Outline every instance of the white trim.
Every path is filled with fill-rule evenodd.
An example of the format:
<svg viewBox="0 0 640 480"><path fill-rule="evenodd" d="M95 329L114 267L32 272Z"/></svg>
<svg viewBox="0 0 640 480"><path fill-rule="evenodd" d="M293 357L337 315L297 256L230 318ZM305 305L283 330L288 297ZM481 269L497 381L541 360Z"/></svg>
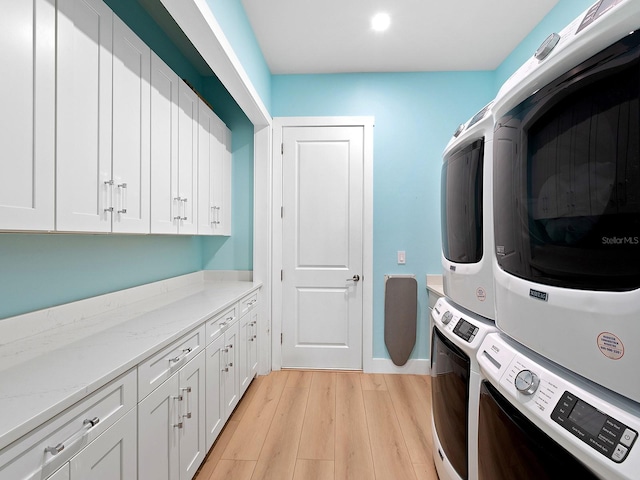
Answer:
<svg viewBox="0 0 640 480"><path fill-rule="evenodd" d="M398 366L393 363L392 360L384 358L373 358L371 364L371 370L366 373L404 374L409 374L430 375L430 359L409 359L406 364L402 366Z"/></svg>
<svg viewBox="0 0 640 480"><path fill-rule="evenodd" d="M272 240L271 221L271 172L272 168L271 149L272 131L270 126L254 126L254 190L253 255L254 280L262 282L261 305L261 316L259 321L258 356L258 374L265 375L271 371L271 332L272 328L271 301L271 244Z"/></svg>
<svg viewBox="0 0 640 480"><path fill-rule="evenodd" d="M205 0L161 0L161 2L194 46L252 123L258 126L271 124L271 117L256 90Z"/></svg>
<svg viewBox="0 0 640 480"><path fill-rule="evenodd" d="M370 116L360 117L277 117L273 119L272 168L272 200L271 213L272 223L271 227L272 237L271 263L272 269L272 334L272 370L282 369L282 356L280 338L282 331L282 291L280 277L282 266L282 221L280 215L280 209L282 205L282 156L280 152L283 127L310 126L362 126L364 130L363 221L363 329L362 333L363 349L362 367L364 372L372 372L374 368L373 349L373 137L374 117Z"/></svg>

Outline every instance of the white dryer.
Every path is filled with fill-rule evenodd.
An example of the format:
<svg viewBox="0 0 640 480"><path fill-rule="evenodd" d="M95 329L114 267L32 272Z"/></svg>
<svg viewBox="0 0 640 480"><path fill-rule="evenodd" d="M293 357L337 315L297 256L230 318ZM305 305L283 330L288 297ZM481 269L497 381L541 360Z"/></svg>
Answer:
<svg viewBox="0 0 640 480"><path fill-rule="evenodd" d="M432 335L431 356L433 457L440 480L476 480L478 460L477 447L478 406L481 379L476 354L486 334L497 331L494 323L467 310L442 297L436 303L431 314Z"/></svg>
<svg viewBox="0 0 640 480"><path fill-rule="evenodd" d="M552 361L636 402L640 402L640 266L640 0L600 0L557 35L551 35L535 55L504 84L494 102L494 211L496 324L505 334Z"/></svg>
<svg viewBox="0 0 640 480"><path fill-rule="evenodd" d="M640 476L640 446L638 440L640 429L640 405L584 379L550 362L500 333L493 333L486 336L477 354L477 358L483 377L480 394L478 438L479 442L479 480L503 480L576 479L637 480Z"/></svg>
<svg viewBox="0 0 640 480"><path fill-rule="evenodd" d="M442 246L441 255L444 293L457 304L491 320L495 320L494 292L492 267L494 251L492 185L493 135L494 125L490 102L464 124L460 125L444 151L441 181L441 198Z"/></svg>

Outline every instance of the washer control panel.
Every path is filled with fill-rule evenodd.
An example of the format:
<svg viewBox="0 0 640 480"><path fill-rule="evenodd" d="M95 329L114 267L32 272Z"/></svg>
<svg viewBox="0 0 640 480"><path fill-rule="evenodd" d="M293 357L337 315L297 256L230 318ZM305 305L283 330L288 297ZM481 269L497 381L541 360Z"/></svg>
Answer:
<svg viewBox="0 0 640 480"><path fill-rule="evenodd" d="M597 409L566 390L551 414L551 418L569 432L598 452L618 463L624 461L637 438L638 432L628 427L621 422Z"/></svg>
<svg viewBox="0 0 640 480"><path fill-rule="evenodd" d="M462 318L460 318L457 323L454 329L453 328L453 333L467 342L471 343L474 339L479 330L479 328Z"/></svg>

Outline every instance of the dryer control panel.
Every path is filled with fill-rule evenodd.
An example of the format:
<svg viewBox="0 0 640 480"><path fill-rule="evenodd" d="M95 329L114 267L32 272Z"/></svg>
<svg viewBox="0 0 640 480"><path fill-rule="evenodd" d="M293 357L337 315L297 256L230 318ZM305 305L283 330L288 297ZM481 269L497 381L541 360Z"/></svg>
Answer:
<svg viewBox="0 0 640 480"><path fill-rule="evenodd" d="M551 418L569 432L595 450L618 463L624 461L637 438L638 432L628 427L621 422L597 409L568 391L565 391L552 413Z"/></svg>

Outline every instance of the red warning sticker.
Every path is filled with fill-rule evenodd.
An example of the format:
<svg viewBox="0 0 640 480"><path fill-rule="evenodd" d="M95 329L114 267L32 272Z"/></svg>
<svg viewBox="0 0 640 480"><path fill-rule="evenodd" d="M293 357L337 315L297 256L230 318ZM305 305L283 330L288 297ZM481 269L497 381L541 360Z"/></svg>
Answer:
<svg viewBox="0 0 640 480"><path fill-rule="evenodd" d="M597 340L597 344L599 349L602 354L611 359L617 360L621 358L624 354L624 346L620 338L614 334L607 332L603 332L598 335Z"/></svg>

